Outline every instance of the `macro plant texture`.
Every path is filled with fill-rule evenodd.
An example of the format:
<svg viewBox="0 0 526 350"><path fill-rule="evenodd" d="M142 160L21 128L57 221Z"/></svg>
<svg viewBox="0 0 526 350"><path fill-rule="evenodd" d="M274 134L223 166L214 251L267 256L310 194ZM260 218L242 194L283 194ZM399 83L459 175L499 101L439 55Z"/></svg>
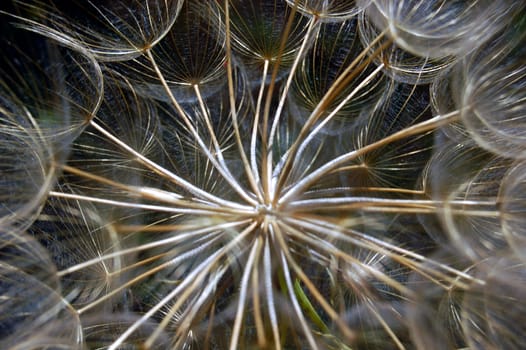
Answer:
<svg viewBox="0 0 526 350"><path fill-rule="evenodd" d="M209 0L116 0L112 1L12 0L1 4L0 157L0 349L526 349L526 3L518 0Z"/></svg>

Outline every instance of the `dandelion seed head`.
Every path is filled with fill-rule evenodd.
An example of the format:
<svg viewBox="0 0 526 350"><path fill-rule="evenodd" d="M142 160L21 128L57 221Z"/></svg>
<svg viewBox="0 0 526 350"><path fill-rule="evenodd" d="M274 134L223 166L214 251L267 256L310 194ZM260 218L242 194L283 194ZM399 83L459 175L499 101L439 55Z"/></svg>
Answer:
<svg viewBox="0 0 526 350"><path fill-rule="evenodd" d="M12 333L3 344L30 348L38 342L73 348L210 349L370 349L516 347L523 345L522 313L504 313L515 303L523 305L523 170L521 117L523 101L521 4L499 1L352 1L342 0L174 1L62 3L18 0L0 15L16 25L6 24L9 35L32 36L44 51L8 42L0 87L0 126L1 168L8 176L0 185L0 234L0 298L1 329ZM16 292L34 284L32 300L23 300ZM27 333L48 323L28 341Z"/></svg>

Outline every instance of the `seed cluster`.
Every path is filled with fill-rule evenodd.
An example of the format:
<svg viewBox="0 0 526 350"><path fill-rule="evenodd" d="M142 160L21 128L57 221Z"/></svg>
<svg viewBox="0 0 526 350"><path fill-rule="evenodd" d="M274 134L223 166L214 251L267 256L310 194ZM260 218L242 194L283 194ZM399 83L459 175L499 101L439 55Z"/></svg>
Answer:
<svg viewBox="0 0 526 350"><path fill-rule="evenodd" d="M526 349L526 64L526 2L513 0L355 0L217 0L167 0L63 1L13 0L1 5L0 138L0 349L424 349Z"/></svg>

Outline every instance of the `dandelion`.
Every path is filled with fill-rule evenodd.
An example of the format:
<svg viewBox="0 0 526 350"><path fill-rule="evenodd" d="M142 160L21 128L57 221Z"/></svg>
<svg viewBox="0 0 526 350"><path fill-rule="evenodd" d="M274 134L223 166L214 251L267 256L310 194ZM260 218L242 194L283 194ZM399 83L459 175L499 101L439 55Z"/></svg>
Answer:
<svg viewBox="0 0 526 350"><path fill-rule="evenodd" d="M226 1L204 2L189 0L103 3L14 1L11 9L2 12L12 37L27 37L42 43L39 51L6 39L7 69L3 71L1 143L4 150L1 166L9 176L1 188L2 203L0 260L2 312L13 316L0 320L1 340L6 347L33 348L40 344L65 348L218 349L368 349L525 347L522 317L524 266L522 227L523 144L521 135L524 98L522 3L472 1L468 3L437 1ZM16 294L31 285L33 294L27 302ZM25 194L10 203L12 191ZM16 162L15 152L21 152L22 163Z"/></svg>
<svg viewBox="0 0 526 350"><path fill-rule="evenodd" d="M13 1L21 26L37 33L41 33L52 38L63 45L82 50L87 50L99 60L106 61L114 61L127 60L138 56L147 45L152 45L161 40L171 27L181 7L183 2L179 0L155 1L114 1L110 4L103 2L63 2L58 0L45 2L37 1Z"/></svg>
<svg viewBox="0 0 526 350"><path fill-rule="evenodd" d="M87 120L98 107L101 101L102 78L99 65L90 57L66 50L52 42L28 32L23 35L15 35L8 30L2 41L2 80L0 85L1 97L1 121L2 179L0 183L2 188L2 196L0 227L4 229L15 224L23 227L30 224L36 208L40 206L60 170L58 165L65 161L70 145L87 124ZM40 66L42 62L54 62L47 67Z"/></svg>

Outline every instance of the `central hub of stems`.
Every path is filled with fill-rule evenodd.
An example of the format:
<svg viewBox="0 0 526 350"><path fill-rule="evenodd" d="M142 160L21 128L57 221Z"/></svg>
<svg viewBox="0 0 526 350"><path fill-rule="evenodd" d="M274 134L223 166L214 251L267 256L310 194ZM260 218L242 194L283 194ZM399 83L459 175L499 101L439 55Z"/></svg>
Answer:
<svg viewBox="0 0 526 350"><path fill-rule="evenodd" d="M274 216L275 214L275 212L273 206L270 204L261 203L256 206L256 211L258 215L270 216Z"/></svg>

